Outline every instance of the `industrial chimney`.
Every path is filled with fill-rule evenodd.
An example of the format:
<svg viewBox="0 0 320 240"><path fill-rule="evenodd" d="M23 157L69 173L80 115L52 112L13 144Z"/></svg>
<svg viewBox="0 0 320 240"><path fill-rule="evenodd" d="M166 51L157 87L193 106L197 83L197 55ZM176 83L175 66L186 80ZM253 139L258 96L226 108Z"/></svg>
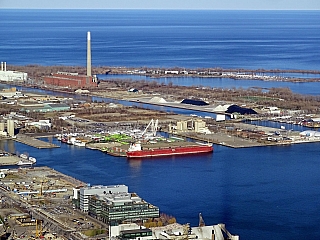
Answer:
<svg viewBox="0 0 320 240"><path fill-rule="evenodd" d="M91 76L92 75L91 72L91 39L90 32L87 32L87 76Z"/></svg>

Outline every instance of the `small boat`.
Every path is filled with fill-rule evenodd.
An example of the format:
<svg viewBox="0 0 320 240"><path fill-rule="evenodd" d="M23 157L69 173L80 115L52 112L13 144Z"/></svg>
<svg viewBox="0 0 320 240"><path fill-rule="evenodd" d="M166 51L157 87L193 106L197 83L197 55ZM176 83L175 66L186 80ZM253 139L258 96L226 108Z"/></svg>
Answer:
<svg viewBox="0 0 320 240"><path fill-rule="evenodd" d="M28 160L20 160L17 164L18 166L22 166L29 165L29 166L33 164L34 163Z"/></svg>
<svg viewBox="0 0 320 240"><path fill-rule="evenodd" d="M86 142L84 141L79 140L75 140L73 143L73 145L81 147L85 147L86 146Z"/></svg>
<svg viewBox="0 0 320 240"><path fill-rule="evenodd" d="M25 154L20 154L19 157L23 159L28 159L28 156Z"/></svg>
<svg viewBox="0 0 320 240"><path fill-rule="evenodd" d="M33 163L36 163L36 158L32 157L29 157L28 160Z"/></svg>
<svg viewBox="0 0 320 240"><path fill-rule="evenodd" d="M68 138L66 143L69 145L74 145L75 137L72 137Z"/></svg>

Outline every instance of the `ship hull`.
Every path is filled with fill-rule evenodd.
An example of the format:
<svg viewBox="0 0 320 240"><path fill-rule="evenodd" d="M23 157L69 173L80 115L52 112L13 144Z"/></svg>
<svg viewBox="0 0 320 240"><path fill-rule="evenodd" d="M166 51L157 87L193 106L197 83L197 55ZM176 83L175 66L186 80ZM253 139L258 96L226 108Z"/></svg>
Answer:
<svg viewBox="0 0 320 240"><path fill-rule="evenodd" d="M137 151L128 151L127 154L127 158L145 158L156 157L165 156L180 155L195 154L212 152L214 150L213 149L212 145L201 145L197 146L178 147L170 148L150 149L145 149Z"/></svg>

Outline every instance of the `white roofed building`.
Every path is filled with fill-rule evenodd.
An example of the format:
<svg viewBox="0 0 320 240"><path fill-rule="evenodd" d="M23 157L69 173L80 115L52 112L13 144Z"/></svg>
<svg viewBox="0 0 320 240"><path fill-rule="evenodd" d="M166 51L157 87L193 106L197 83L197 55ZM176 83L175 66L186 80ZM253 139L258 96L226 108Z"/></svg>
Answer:
<svg viewBox="0 0 320 240"><path fill-rule="evenodd" d="M82 188L81 187L79 191L80 197L80 210L86 212L88 211L89 197L95 195L100 195L108 193L128 193L128 186L124 185L118 185L104 186L101 185L97 186L90 186Z"/></svg>
<svg viewBox="0 0 320 240"><path fill-rule="evenodd" d="M16 71L7 71L6 62L1 62L0 77L0 81L13 82L21 82L26 81L28 77L27 73L20 72Z"/></svg>
<svg viewBox="0 0 320 240"><path fill-rule="evenodd" d="M308 131L304 131L300 133L300 136L306 138L320 138L320 132L311 130L306 130Z"/></svg>

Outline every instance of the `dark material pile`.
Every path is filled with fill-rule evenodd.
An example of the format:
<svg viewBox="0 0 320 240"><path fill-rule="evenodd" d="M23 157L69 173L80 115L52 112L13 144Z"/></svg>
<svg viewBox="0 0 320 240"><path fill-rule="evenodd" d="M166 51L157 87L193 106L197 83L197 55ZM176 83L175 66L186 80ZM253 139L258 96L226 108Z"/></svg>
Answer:
<svg viewBox="0 0 320 240"><path fill-rule="evenodd" d="M187 104L188 104L200 106L209 105L209 104L201 100L200 100L185 99L180 103Z"/></svg>
<svg viewBox="0 0 320 240"><path fill-rule="evenodd" d="M227 113L232 113L230 114L237 113L238 113L242 115L249 114L257 114L257 112L252 109L248 108L243 108L236 105L233 105L229 106L226 112Z"/></svg>

